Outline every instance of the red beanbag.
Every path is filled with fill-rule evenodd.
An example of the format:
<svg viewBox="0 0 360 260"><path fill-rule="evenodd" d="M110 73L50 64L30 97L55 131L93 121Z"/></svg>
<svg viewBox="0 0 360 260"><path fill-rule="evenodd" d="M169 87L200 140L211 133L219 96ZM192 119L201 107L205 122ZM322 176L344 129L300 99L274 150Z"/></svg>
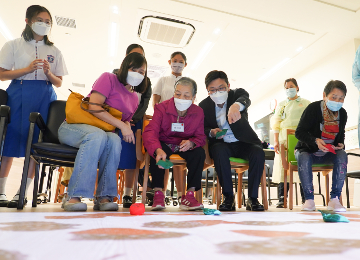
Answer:
<svg viewBox="0 0 360 260"><path fill-rule="evenodd" d="M333 144L328 144L324 146L330 151L328 152L330 152L334 154L336 154L336 153L332 145Z"/></svg>
<svg viewBox="0 0 360 260"><path fill-rule="evenodd" d="M135 203L130 206L130 214L133 215L143 215L145 211L145 205L141 203Z"/></svg>

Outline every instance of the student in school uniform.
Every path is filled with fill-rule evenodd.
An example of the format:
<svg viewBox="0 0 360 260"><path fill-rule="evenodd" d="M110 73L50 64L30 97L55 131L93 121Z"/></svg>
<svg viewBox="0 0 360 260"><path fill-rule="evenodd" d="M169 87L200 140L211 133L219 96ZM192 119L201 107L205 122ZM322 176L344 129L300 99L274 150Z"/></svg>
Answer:
<svg viewBox="0 0 360 260"><path fill-rule="evenodd" d="M57 99L53 86L57 87L61 87L62 83L62 77L68 74L62 53L49 39L48 35L51 29L53 21L50 13L45 7L37 5L31 5L26 12L26 26L22 33L21 37L5 43L0 52L0 80L5 81L10 80L11 82L7 89L8 97L7 105L11 107L11 121L8 126L7 133L4 145L3 155L0 172L0 206L5 207L17 207L19 196L19 190L10 203L5 195L5 185L14 157L24 157L29 127L29 114L32 112L40 112L46 121L49 106L51 102ZM27 190L34 176L35 170L35 163L31 159L26 188Z"/></svg>

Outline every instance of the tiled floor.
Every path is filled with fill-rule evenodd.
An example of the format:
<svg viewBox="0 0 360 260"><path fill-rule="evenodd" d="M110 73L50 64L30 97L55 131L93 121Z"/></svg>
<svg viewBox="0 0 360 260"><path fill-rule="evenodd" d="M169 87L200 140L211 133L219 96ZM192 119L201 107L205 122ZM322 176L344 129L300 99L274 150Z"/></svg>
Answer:
<svg viewBox="0 0 360 260"><path fill-rule="evenodd" d="M118 212L93 212L90 201L87 212L79 213L64 212L59 204L47 203L32 209L29 204L22 212L15 209L0 208L0 259L26 259L30 260L55 259L99 259L103 260L130 259L282 259L360 259L360 208L352 208L344 215L350 219L350 223L324 223L319 212L303 213L298 206L292 211L285 209L277 209L273 206L266 212L247 212L244 208L231 213L224 213L219 216L208 216L200 212L181 212L177 207L169 206L165 212L151 212L148 207L144 216L131 216L128 209L120 208Z"/></svg>

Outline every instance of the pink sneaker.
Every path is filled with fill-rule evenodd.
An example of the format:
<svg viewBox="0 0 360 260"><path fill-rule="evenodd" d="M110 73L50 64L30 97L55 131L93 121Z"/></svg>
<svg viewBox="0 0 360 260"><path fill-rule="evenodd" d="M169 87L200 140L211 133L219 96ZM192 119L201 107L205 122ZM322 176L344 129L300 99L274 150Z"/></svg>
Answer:
<svg viewBox="0 0 360 260"><path fill-rule="evenodd" d="M190 191L188 191L187 194L182 196L181 201L180 209L183 210L193 210L202 209L204 206L198 202L194 196L194 192Z"/></svg>
<svg viewBox="0 0 360 260"><path fill-rule="evenodd" d="M155 211L156 211L165 209L165 197L162 191L156 191L154 195L152 209L150 210Z"/></svg>

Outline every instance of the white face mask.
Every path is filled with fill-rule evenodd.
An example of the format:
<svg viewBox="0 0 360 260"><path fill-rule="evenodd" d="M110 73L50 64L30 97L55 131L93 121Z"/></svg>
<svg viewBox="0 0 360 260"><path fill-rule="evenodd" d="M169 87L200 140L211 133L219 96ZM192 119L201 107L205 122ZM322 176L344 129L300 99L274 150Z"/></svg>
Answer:
<svg viewBox="0 0 360 260"><path fill-rule="evenodd" d="M185 64L181 63L173 63L172 61L171 66L171 68L174 73L181 73L183 71Z"/></svg>
<svg viewBox="0 0 360 260"><path fill-rule="evenodd" d="M48 34L50 32L51 26L52 25L49 25L43 22L34 22L31 26L32 30L38 35L40 36L44 36Z"/></svg>
<svg viewBox="0 0 360 260"><path fill-rule="evenodd" d="M225 103L228 97L228 93L229 92L225 91L222 93L220 93L219 91L213 94L210 94L210 98L214 101L215 104L221 104Z"/></svg>
<svg viewBox="0 0 360 260"><path fill-rule="evenodd" d="M140 85L141 83L144 79L144 75L141 75L140 73L132 71L128 71L127 79L126 80L128 84L134 87Z"/></svg>
<svg viewBox="0 0 360 260"><path fill-rule="evenodd" d="M293 98L297 95L297 91L296 88L288 88L290 89L286 89L286 94L288 98Z"/></svg>
<svg viewBox="0 0 360 260"><path fill-rule="evenodd" d="M188 100L175 98L174 99L175 106L177 110L182 111L187 110L192 104L192 100Z"/></svg>

